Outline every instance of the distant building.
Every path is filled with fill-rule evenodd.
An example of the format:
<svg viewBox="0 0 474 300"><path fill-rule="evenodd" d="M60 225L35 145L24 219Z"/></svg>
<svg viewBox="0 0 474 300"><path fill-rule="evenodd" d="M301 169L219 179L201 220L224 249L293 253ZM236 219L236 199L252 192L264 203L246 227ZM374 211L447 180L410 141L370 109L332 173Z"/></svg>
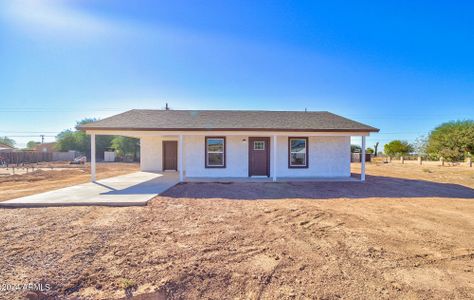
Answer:
<svg viewBox="0 0 474 300"><path fill-rule="evenodd" d="M0 152L9 152L15 149L15 148L11 146L6 144L0 143Z"/></svg>
<svg viewBox="0 0 474 300"><path fill-rule="evenodd" d="M32 150L42 152L49 153L57 151L55 150L56 142L51 142L49 143L45 143L36 145Z"/></svg>

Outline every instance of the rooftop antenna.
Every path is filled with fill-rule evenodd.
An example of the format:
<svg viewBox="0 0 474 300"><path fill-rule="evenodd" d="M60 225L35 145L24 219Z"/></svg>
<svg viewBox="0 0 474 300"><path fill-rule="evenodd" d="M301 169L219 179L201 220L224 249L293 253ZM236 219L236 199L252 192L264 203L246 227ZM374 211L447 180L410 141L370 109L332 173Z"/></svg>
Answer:
<svg viewBox="0 0 474 300"><path fill-rule="evenodd" d="M170 110L168 103L166 101L165 110Z"/></svg>

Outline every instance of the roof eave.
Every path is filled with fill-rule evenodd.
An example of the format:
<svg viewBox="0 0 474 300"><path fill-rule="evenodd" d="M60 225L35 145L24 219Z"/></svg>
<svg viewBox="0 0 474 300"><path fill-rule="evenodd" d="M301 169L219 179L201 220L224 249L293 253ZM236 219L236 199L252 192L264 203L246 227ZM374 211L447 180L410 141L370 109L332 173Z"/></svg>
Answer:
<svg viewBox="0 0 474 300"><path fill-rule="evenodd" d="M359 132L379 132L379 129L375 128L359 129L319 129L283 128L145 128L123 127L102 127L84 126L80 126L79 129L82 130L95 130L118 131L253 131L288 132Z"/></svg>

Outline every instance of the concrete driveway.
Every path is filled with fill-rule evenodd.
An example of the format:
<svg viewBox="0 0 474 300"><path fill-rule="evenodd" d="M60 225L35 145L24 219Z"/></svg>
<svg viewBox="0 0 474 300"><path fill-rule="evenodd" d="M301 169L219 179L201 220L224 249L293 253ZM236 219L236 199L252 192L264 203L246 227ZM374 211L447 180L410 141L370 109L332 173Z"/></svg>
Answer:
<svg viewBox="0 0 474 300"><path fill-rule="evenodd" d="M135 173L100 180L96 182L86 183L47 192L5 201L0 203L0 207L38 207L61 206L87 206L91 205L112 206L144 206L149 200L173 186L179 181L177 173L163 173L137 172Z"/></svg>

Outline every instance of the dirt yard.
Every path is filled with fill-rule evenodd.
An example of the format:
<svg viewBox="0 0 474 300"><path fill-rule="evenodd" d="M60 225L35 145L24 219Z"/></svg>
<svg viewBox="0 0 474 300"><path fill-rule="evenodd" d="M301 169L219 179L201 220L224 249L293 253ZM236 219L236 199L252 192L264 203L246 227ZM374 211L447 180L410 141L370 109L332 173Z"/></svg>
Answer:
<svg viewBox="0 0 474 300"><path fill-rule="evenodd" d="M24 209L0 209L0 299L20 299L27 294L23 291L4 292L1 284L49 283L51 289L43 294L49 297L91 299L120 299L132 294L138 299L358 299L474 299L474 170L454 167L430 167L375 164L368 166L367 182L325 183L192 183L177 185L145 207L123 208L86 207Z"/></svg>
<svg viewBox="0 0 474 300"><path fill-rule="evenodd" d="M36 170L28 173L5 176L0 176L0 201L11 199L61 188L90 181L90 169L89 165L84 166L76 165L70 165L66 163L53 163L46 165L40 165L41 170ZM139 171L139 165L132 163L98 163L96 167L97 169L97 178L101 179L126 174L133 172ZM21 173L25 170L19 170Z"/></svg>

